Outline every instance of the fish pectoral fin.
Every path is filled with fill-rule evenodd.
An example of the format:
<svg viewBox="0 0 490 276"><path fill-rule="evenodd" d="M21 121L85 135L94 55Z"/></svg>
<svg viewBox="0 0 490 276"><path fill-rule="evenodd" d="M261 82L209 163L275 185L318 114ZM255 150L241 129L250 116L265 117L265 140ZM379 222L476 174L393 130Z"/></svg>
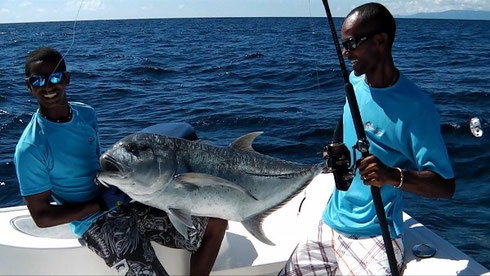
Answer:
<svg viewBox="0 0 490 276"><path fill-rule="evenodd" d="M201 173L184 173L175 176L173 180L187 189L194 190L201 187L208 187L206 186L212 187L221 186L226 187L237 190L246 194L255 200L259 200L249 192L242 187L234 183L223 178L217 177L212 175Z"/></svg>
<svg viewBox="0 0 490 276"><path fill-rule="evenodd" d="M188 227L182 223L172 215L170 214L168 214L169 219L171 223L177 231L178 232L187 240L188 240Z"/></svg>
<svg viewBox="0 0 490 276"><path fill-rule="evenodd" d="M230 144L230 148L231 147L235 149L244 151L255 152L255 151L252 147L253 142L255 138L262 134L264 132L253 132L242 136L238 138Z"/></svg>
<svg viewBox="0 0 490 276"><path fill-rule="evenodd" d="M179 229L178 226L180 227L181 226L185 227L185 236L187 236L187 228L190 228L195 229L194 225L193 224L191 215L184 211L179 209L174 209L170 208L168 213L169 219L170 219L172 223L180 233L184 235Z"/></svg>

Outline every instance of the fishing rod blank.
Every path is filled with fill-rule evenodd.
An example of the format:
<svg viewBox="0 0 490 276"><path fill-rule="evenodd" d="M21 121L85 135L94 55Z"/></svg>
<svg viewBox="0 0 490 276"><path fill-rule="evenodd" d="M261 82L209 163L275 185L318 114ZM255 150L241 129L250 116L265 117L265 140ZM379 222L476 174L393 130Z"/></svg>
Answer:
<svg viewBox="0 0 490 276"><path fill-rule="evenodd" d="M369 143L366 137L357 101L352 84L349 81L348 74L342 53L331 13L328 4L328 0L322 0L324 6L334 42L336 50L345 84L344 87L354 124L358 140L355 146L355 148L361 152L363 157L367 157L369 154ZM380 192L380 188L371 185L371 192L376 212L379 222L391 272L391 275L395 276L399 276L399 272L397 266L393 247L387 224L386 216Z"/></svg>

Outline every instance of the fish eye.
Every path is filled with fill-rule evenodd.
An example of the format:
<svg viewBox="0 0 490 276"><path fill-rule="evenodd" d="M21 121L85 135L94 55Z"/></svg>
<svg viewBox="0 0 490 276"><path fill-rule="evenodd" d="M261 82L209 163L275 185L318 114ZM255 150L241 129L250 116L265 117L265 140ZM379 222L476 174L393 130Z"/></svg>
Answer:
<svg viewBox="0 0 490 276"><path fill-rule="evenodd" d="M140 145L139 150L142 151L147 151L151 150L150 151L152 150L150 146L147 144L142 144L144 145Z"/></svg>
<svg viewBox="0 0 490 276"><path fill-rule="evenodd" d="M127 144L125 148L126 148L126 150L136 156L140 155L139 154L138 146L134 143L131 143Z"/></svg>

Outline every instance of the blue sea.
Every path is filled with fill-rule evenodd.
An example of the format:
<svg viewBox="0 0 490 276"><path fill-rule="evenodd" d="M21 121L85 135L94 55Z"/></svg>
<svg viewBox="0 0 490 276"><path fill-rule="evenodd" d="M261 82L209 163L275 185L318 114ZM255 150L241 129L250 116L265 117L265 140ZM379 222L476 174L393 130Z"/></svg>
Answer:
<svg viewBox="0 0 490 276"><path fill-rule="evenodd" d="M100 125L101 144L103 151L124 136L156 123L182 121L193 125L201 138L225 146L239 136L254 131L265 131L254 143L257 151L284 159L312 164L320 160L322 147L329 142L345 101L343 81L326 19L322 18L218 18L214 19L168 19L77 22L73 37L73 22L10 24L0 24L0 46L2 53L0 60L0 191L0 207L22 204L12 160L16 143L38 105L24 85L24 62L28 52L40 46L51 46L65 53L68 69L72 75L68 93L69 100L87 103L96 109ZM484 132L489 132L490 104L489 58L490 46L490 21L478 21L397 19L398 32L393 51L397 68L432 95L441 115L441 128L456 175L457 187L455 196L449 200L426 199L406 193L405 211L485 266L490 268L490 228L488 224L490 213L490 139L488 135L478 138L471 134L468 123L473 116L481 119ZM342 19L336 18L336 27L340 28Z"/></svg>

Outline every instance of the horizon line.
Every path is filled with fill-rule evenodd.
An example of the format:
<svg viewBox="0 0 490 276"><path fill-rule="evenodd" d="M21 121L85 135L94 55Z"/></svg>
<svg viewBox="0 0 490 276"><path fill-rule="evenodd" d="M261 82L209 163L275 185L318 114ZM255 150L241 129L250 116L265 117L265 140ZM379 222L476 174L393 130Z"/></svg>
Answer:
<svg viewBox="0 0 490 276"><path fill-rule="evenodd" d="M62 19L58 20L34 21L27 21L5 22L0 22L0 25L7 24L20 24L43 23L53 23L72 22L76 21L79 22L102 21L109 21L132 20L161 20L170 19L168 20L177 19L223 19L266 18L326 18L326 16L206 16L202 17L157 17L125 18L105 18L69 20ZM490 20L490 18L487 19L483 18L471 19L473 18L450 18L428 17L419 17L425 14L435 14L433 13L416 13L418 14L406 15L393 15L395 19L412 19L435 20L458 20L481 21L486 21ZM333 16L333 18L341 19L345 18L345 16ZM448 11L442 12L436 12L436 14L447 12ZM482 11L485 12L490 12L490 11Z"/></svg>

